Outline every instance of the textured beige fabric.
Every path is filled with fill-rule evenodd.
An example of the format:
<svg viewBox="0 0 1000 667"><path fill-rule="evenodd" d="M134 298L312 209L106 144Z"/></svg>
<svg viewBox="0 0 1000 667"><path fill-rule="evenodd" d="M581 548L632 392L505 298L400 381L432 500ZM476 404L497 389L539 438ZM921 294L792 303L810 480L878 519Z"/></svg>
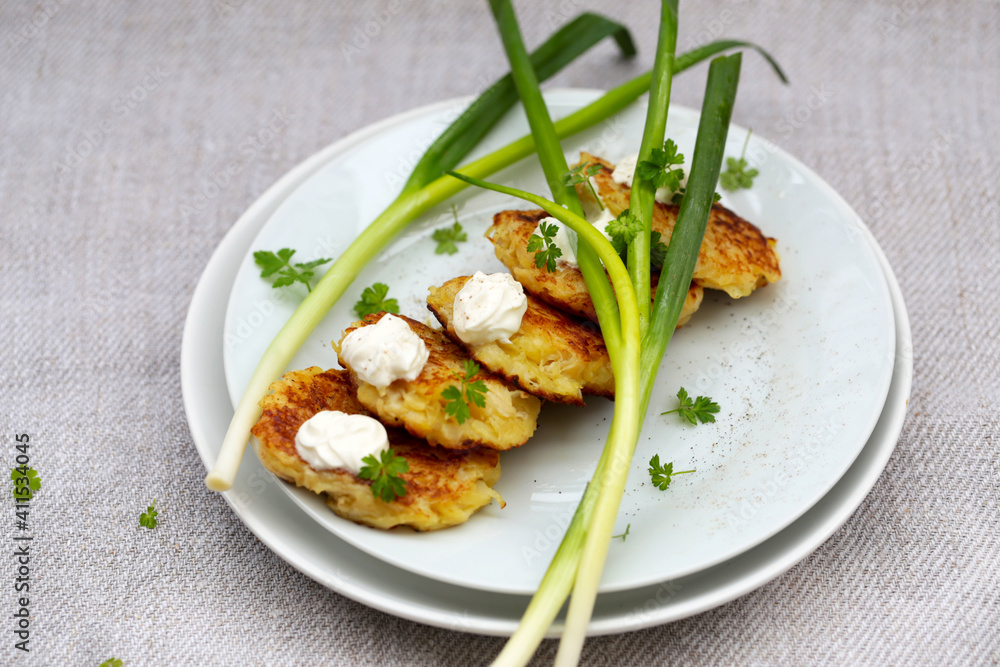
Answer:
<svg viewBox="0 0 1000 667"><path fill-rule="evenodd" d="M498 651L502 641L421 626L367 608L313 583L260 544L218 496L206 491L181 402L179 360L182 323L194 287L215 246L241 213L279 176L321 147L378 119L444 98L472 93L507 68L485 3L379 1L363 4L251 2L77 3L43 0L0 7L0 340L2 459L9 466L15 432L30 432L44 485L33 507L32 654L14 651L11 621L0 622L0 663L95 664L114 654L129 664L481 664ZM747 56L734 120L775 141L827 179L865 217L899 276L914 328L915 384L901 441L878 484L847 525L805 561L763 588L716 610L664 627L589 641L583 657L587 664L973 664L1000 660L1000 462L1000 343L995 282L1000 269L1000 37L1000 6L995 1L797 2L683 2L681 47L719 35L751 38L772 49L794 82L783 88L757 56ZM600 46L549 85L607 87L651 66L658 3L642 2L607 10L633 28L641 53L635 62L619 61L610 44ZM589 3L552 1L518 4L530 45ZM207 185L274 118L283 128L219 188ZM677 80L674 101L696 106L704 78L704 70ZM154 495L161 503L163 524L154 532L137 530L136 517ZM378 36L353 42L375 11L384 17ZM12 545L12 515L0 516L2 548ZM16 600L5 579L0 607L9 620ZM555 644L546 641L540 655L551 658Z"/></svg>

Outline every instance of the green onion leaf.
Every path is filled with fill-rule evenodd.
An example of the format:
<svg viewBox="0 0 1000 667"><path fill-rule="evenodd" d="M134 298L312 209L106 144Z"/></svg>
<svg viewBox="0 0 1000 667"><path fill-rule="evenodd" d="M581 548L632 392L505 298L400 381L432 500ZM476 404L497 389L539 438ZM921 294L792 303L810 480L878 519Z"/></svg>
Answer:
<svg viewBox="0 0 1000 667"><path fill-rule="evenodd" d="M403 193L416 191L442 175L446 171L453 169L519 99L511 74L502 77L483 93L434 141L417 164L403 188ZM634 56L636 52L630 33L623 25L594 13L583 13L559 29L530 55L531 65L539 80L545 81L606 37L613 37L624 57Z"/></svg>

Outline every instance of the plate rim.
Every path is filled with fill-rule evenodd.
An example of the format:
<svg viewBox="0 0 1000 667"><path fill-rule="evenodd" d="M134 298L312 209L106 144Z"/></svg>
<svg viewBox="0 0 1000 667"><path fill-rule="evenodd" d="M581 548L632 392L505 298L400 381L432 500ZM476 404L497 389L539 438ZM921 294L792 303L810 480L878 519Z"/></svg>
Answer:
<svg viewBox="0 0 1000 667"><path fill-rule="evenodd" d="M209 466L212 460L211 444L205 441L204 425L198 423L199 406L195 400L198 367L192 365L194 346L198 343L197 315L211 296L211 278L228 271L224 266L228 254L237 256L231 271L233 279L246 248L239 250L238 245L256 221L258 230L269 216L298 185L326 163L329 155L338 153L383 128L411 117L465 102L472 98L458 98L420 107L372 124L324 148L289 171L254 202L227 233L212 256L193 294L185 323L181 353L182 390L186 412L196 447L204 463ZM769 568L746 581L733 582L715 595L686 605L664 605L642 622L598 617L591 630L594 635L656 625L706 610L753 590L782 573L817 548L848 519L876 482L898 440L905 414L905 406L912 382L912 356L901 357L898 343L891 384L901 381L904 395L896 401L886 441L862 478L861 485L848 494L847 504L826 521L822 536L812 536L774 561ZM477 618L461 628L455 628L454 619L444 621L424 608L409 610L399 601L373 600L364 586L352 586L346 581L332 581L282 549L266 526L260 524L252 512L244 511L225 493L226 500L243 523L282 558L315 580L364 604L413 620L456 629L464 629L491 634L510 634L509 623ZM911 342L908 318L898 284L884 254L863 222L858 218L866 240L880 262L892 302L896 328L896 341ZM709 569L724 567L776 539L802 521L801 517L757 546ZM597 94L601 91L574 89L555 89L549 93ZM854 211L830 185L820 179L849 209ZM244 244L248 247L256 235L254 231ZM483 591L455 587L480 595ZM393 565L379 561L380 566L396 569ZM788 156L807 169L796 157ZM870 447L870 441L862 448L862 452ZM625 593L637 592L644 589L633 589ZM847 470L854 470L857 460ZM221 367L221 354L216 359ZM622 595L616 592L601 595Z"/></svg>

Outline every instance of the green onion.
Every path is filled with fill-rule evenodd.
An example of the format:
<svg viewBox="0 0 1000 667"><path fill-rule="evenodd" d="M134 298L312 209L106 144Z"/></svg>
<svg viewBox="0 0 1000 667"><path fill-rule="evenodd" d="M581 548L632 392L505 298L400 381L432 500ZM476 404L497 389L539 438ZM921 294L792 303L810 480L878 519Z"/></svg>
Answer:
<svg viewBox="0 0 1000 667"><path fill-rule="evenodd" d="M741 67L741 55L737 53L730 56L714 60L710 68L693 157L686 190L667 251L652 311L652 324L643 341L643 368L651 371L645 381L643 403L645 411L660 363L672 337L689 288L709 217L722 164L725 145Z"/></svg>
<svg viewBox="0 0 1000 667"><path fill-rule="evenodd" d="M509 0L489 0L511 68L511 73L525 110L540 162L554 200L582 218L583 210L574 187L564 184L563 177L569 169L557 135L521 37L512 5ZM587 244L578 247L577 261L591 295L606 344L613 360L621 338L621 326L618 320L618 305L601 265Z"/></svg>
<svg viewBox="0 0 1000 667"><path fill-rule="evenodd" d="M402 194L418 190L447 171L454 168L516 102L518 97L512 77L508 73L480 95L428 148L417 164L403 188ZM593 13L584 13L559 29L531 54L530 62L539 80L546 80L606 37L613 37L625 57L635 56L635 48L629 32L623 25Z"/></svg>
<svg viewBox="0 0 1000 667"><path fill-rule="evenodd" d="M662 3L659 37L643 134L638 155L637 163L651 158L652 150L663 144L672 83L677 35L677 0L667 0ZM640 323L643 334L647 330L650 311L651 290L650 241L652 211L654 206L655 185L635 176L631 187L630 210L642 224L642 229L629 244L627 256L630 275L636 288L640 311Z"/></svg>
<svg viewBox="0 0 1000 667"><path fill-rule="evenodd" d="M615 376L615 408L606 446L591 483L587 487L562 542L517 629L496 660L494 665L515 665L526 664L556 617L573 585L601 486L606 482L604 472L611 455L622 448L633 450L641 428L639 353L640 338L638 312L634 290L626 268L618 254L604 236L581 216L537 195L512 188L482 181L459 173L449 172L456 178L483 188L518 197L536 205L577 233L580 242L579 249L586 247L603 263L619 301L621 340L614 350L608 345ZM595 296L595 307L599 307Z"/></svg>
<svg viewBox="0 0 1000 667"><path fill-rule="evenodd" d="M714 197L739 76L742 55L738 54L713 60L710 69L687 189L667 251L656 294L650 325L642 338L640 367L643 371L638 413L640 422L646 411L659 367L673 334L690 285ZM632 441L628 449L621 445L607 457L613 463L600 489L592 520L587 533L582 556L566 619L566 625L555 664L577 664L592 613L611 537L636 443Z"/></svg>
<svg viewBox="0 0 1000 667"><path fill-rule="evenodd" d="M557 664L574 664L578 659L593 607L611 535L641 425L662 357L677 323L704 234L721 164L741 61L740 53L713 61L709 75L689 181L688 196L694 196L691 204L683 204L672 236L660 282L647 336L640 337L635 293L629 275L608 241L585 219L554 202L521 190L484 182L459 173L449 172L455 178L490 190L515 196L537 205L578 234L579 240L591 247L605 264L620 302L623 339L618 354L612 357L616 384L615 410L607 444L564 538L513 636L495 661L494 665L526 665L573 587L573 592ZM641 362L638 366L623 350L641 349ZM647 371L640 378L639 366Z"/></svg>
<svg viewBox="0 0 1000 667"><path fill-rule="evenodd" d="M640 317L632 280L617 254L601 233L583 219L581 206L574 187L562 184L568 166L535 77L529 65L510 0L491 0L491 5L538 151L539 158L555 202L512 189L476 182L480 186L514 195L538 205L576 232L579 240L577 251L578 262L595 307L614 371L615 383L615 409L604 453L633 449L641 427L639 385L639 350L641 342ZM593 525L592 515L601 499L600 489L606 481L604 474L596 474L585 493L563 542L513 637L498 658L496 665L526 663L561 607L574 581L578 581L577 568L589 540L588 527ZM667 62L667 72L671 73L672 62ZM648 294L644 309L649 310ZM607 278L615 285L613 293Z"/></svg>
<svg viewBox="0 0 1000 667"><path fill-rule="evenodd" d="M616 311L602 273L597 292L587 282L604 331L615 374L616 394L614 418L602 456L560 546L518 628L496 660L495 665L526 664L574 586L556 664L575 664L580 656L632 458L658 368L680 314L704 234L718 176L742 57L720 58L712 62L696 145L688 195L697 200L682 206L653 308L650 312L649 240L655 185L634 178L631 206L645 229L630 246L627 278L622 276L622 263L616 255L608 259L610 244L580 216L579 200L560 181L568 167L525 53L510 0L490 0L539 153L539 158L556 202L517 190L454 174L455 178L531 201L578 233L578 256L589 251L604 261L618 299ZM644 160L663 142L672 76L677 69L673 53L676 42L677 0L663 1L660 38L640 156ZM648 370L640 376L640 367Z"/></svg>

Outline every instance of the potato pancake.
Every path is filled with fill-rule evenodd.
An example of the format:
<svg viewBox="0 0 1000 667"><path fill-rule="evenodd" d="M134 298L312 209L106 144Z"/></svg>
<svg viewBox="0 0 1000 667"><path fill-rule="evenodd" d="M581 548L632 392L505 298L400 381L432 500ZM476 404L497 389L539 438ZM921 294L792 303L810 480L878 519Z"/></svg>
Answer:
<svg viewBox="0 0 1000 667"><path fill-rule="evenodd" d="M487 236L494 246L496 256L508 269L516 280L521 283L526 292L555 307L596 323L597 316L581 271L577 268L561 263L554 272L548 272L545 267L539 268L534 265L534 254L527 250L528 241L535 232L539 222L549 216L544 210L507 210L496 214ZM685 325L703 301L703 288L699 285L692 283L683 307L677 326ZM654 285L659 275L654 272L652 278Z"/></svg>
<svg viewBox="0 0 1000 667"><path fill-rule="evenodd" d="M352 370L351 377L356 386L358 401L388 426L401 426L414 436L425 439L431 444L453 449L465 449L480 446L498 450L507 450L524 444L534 432L541 405L540 399L524 391L510 386L508 382L482 369L475 379L484 381L488 389L484 408L469 404L470 418L460 424L445 412L446 402L441 393L450 386L460 387L468 354L442 331L436 330L404 316L398 315L422 339L428 350L429 357L418 377L414 381L397 380L381 390L361 379ZM366 317L345 330L344 337L357 328L376 324L387 313L381 312ZM333 345L339 355L343 338ZM340 363L351 371L341 355Z"/></svg>
<svg viewBox="0 0 1000 667"><path fill-rule="evenodd" d="M778 255L774 249L777 240L764 236L760 229L716 202L712 207L693 276L693 283L706 288L722 290L734 298L748 296L756 288L780 280L781 274ZM599 166L599 170L593 177L600 196L611 213L616 216L629 207L630 187L616 183L612 177L614 165L587 153L581 153L581 163ZM662 241L668 245L679 211L678 205L655 203L651 230L660 232ZM590 196L589 190L577 185L580 196Z"/></svg>
<svg viewBox="0 0 1000 667"><path fill-rule="evenodd" d="M372 493L369 482L344 469L316 471L297 454L295 436L302 423L322 410L336 410L350 414L369 414L357 400L348 372L312 367L301 371L291 371L270 386L271 393L261 400L262 414L252 431L259 441L258 454L264 466L279 477L327 497L327 505L338 515L348 520L383 529L403 524L422 531L444 528L464 522L477 510L495 499L504 504L498 493L491 488L500 477L499 455L493 450L475 449L458 451L435 448L399 429L387 428L390 444L396 454L408 460L409 471L400 475L406 484L406 494L391 502L384 502Z"/></svg>
<svg viewBox="0 0 1000 667"><path fill-rule="evenodd" d="M445 328L446 333L484 367L530 393L545 399L568 404L583 405L582 393L614 397L614 379L610 359L602 338L592 325L576 319L527 294L527 308L518 331L506 342L500 340L480 345L468 345L461 341L453 326L453 306L456 295L472 277L464 276L449 280L439 288L431 287L427 305Z"/></svg>

